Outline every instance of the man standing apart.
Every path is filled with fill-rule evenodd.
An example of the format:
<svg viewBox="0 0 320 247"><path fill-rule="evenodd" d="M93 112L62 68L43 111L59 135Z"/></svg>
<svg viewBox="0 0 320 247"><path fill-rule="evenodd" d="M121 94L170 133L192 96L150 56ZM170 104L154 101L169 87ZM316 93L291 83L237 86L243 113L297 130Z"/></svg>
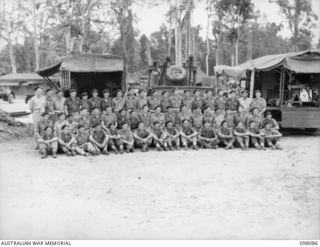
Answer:
<svg viewBox="0 0 320 247"><path fill-rule="evenodd" d="M37 134L36 136L37 131L37 127L39 123L41 116L41 115L45 110L46 104L46 100L44 96L42 94L42 90L40 87L36 87L38 88L35 88L35 96L33 96L30 100L28 104L32 115L33 121L34 133L36 144L36 149L38 149L39 148L37 142Z"/></svg>

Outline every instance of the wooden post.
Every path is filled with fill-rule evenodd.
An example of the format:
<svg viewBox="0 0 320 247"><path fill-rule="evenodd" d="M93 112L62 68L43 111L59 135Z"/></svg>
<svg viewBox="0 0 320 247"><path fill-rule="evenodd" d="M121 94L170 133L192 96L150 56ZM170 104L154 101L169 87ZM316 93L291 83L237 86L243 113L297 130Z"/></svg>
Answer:
<svg viewBox="0 0 320 247"><path fill-rule="evenodd" d="M255 73L255 68L253 68L251 72L250 87L250 98L253 98L254 90Z"/></svg>

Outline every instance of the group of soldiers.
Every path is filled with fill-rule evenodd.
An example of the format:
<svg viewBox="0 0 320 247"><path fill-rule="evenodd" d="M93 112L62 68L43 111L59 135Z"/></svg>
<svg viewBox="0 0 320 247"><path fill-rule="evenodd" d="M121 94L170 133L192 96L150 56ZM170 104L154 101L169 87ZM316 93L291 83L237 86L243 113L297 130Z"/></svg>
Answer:
<svg viewBox="0 0 320 247"><path fill-rule="evenodd" d="M151 147L155 147L158 151L186 149L190 147L196 150L203 148L215 149L221 147L232 150L236 145L246 151L251 146L260 150L269 147L273 149L281 149L279 142L281 135L277 121L272 116L271 112L266 111L266 101L261 96L261 92L257 90L253 99L248 97L248 92L244 90L239 97L235 91L225 92L219 88L215 97L210 89L203 94L198 90L191 91L185 90L182 94L177 88L172 91L153 91L149 97L145 90L141 90L136 94L134 89L129 89L125 95L119 90L114 98L110 97L110 91L106 89L102 91L103 97L99 97L99 91L94 89L90 92L91 98L87 92L81 93L81 98L77 97L76 89L69 89L70 97L65 98L61 89L55 92L51 89L47 89L44 96L41 88L36 88L34 97L30 99L29 104L33 117L36 147L39 151L42 158L46 158L50 153L55 158L58 151L72 157L77 154L85 156L104 154L108 155L111 149L114 153L134 152L136 147L145 152Z"/></svg>

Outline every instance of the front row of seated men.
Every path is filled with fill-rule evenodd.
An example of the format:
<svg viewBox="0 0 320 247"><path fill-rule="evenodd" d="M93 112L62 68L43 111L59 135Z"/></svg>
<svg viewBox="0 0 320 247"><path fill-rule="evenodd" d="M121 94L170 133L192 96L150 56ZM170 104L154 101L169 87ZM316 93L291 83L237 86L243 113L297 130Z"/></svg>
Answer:
<svg viewBox="0 0 320 247"><path fill-rule="evenodd" d="M155 147L158 151L179 150L181 146L186 150L191 146L195 151L200 148L217 149L219 146L228 149L232 149L236 146L246 150L251 146L263 151L267 146L273 149L281 149L279 144L281 133L273 126L272 122L267 121L262 129L259 128L256 121L249 121L247 128L240 120L233 129L229 128L227 120L222 121L219 128L213 128L210 121L204 121L203 125L198 131L193 127L188 119L183 120L181 126L178 128L174 126L172 121L167 121L163 129L159 122L154 122L152 128L146 127L142 121L138 122L136 130L132 130L126 121L119 127L116 122L111 122L107 127L103 125L98 121L88 129L81 123L75 126L71 123L64 119L64 114L60 114L59 119L54 126L46 125L43 129L42 134L38 136L39 151L42 158L46 158L50 153L55 159L58 152L64 153L68 156L73 156L77 154L85 156L102 154L109 155L109 149L117 154L127 152L134 152L135 148L141 148L142 152L147 152L150 147Z"/></svg>

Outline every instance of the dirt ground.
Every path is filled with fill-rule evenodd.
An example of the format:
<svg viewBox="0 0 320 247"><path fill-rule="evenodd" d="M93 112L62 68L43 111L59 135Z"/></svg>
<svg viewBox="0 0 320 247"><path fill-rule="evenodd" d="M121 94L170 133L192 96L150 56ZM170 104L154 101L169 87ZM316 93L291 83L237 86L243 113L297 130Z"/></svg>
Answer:
<svg viewBox="0 0 320 247"><path fill-rule="evenodd" d="M69 158L60 155L57 159L49 158L43 161L33 147L32 138L0 142L0 239L7 239L320 239L320 136L284 136L282 143L284 150L280 151L205 150L195 151L155 152L91 157L75 157Z"/></svg>

